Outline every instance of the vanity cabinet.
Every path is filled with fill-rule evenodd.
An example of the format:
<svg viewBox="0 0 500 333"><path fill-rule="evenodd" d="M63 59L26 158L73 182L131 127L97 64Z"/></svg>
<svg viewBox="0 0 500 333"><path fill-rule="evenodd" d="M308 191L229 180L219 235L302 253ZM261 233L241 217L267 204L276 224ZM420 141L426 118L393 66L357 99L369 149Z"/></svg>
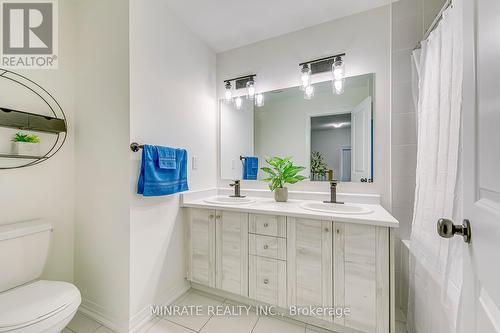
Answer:
<svg viewBox="0 0 500 333"><path fill-rule="evenodd" d="M286 283L287 279L286 272L286 262L281 260L273 259L251 255L249 258L249 296L251 299L282 307L286 307Z"/></svg>
<svg viewBox="0 0 500 333"><path fill-rule="evenodd" d="M228 211L216 211L216 238L215 242L216 250L216 288L239 295L248 296L248 214Z"/></svg>
<svg viewBox="0 0 500 333"><path fill-rule="evenodd" d="M333 221L216 210L189 208L188 213L188 279L196 284L224 291L285 309L291 306L331 308L347 308L350 313L346 317L328 316L300 319L341 332L390 333L390 230L386 227Z"/></svg>
<svg viewBox="0 0 500 333"><path fill-rule="evenodd" d="M271 236L282 237L286 237L286 216L280 216L257 214L250 214L250 227L249 232L255 234Z"/></svg>
<svg viewBox="0 0 500 333"><path fill-rule="evenodd" d="M287 297L289 306L304 306L309 305L323 307L333 307L333 251L332 222L316 220L289 217L287 223L287 272L288 280ZM334 317L320 317L328 321L332 321Z"/></svg>
<svg viewBox="0 0 500 333"><path fill-rule="evenodd" d="M334 270L334 307L349 307L350 315L343 318L335 318L334 323L364 332L384 333L389 331L390 304L389 297L390 292L389 283L390 279L389 256L389 228L348 223L333 223L334 233L334 256L333 260Z"/></svg>
<svg viewBox="0 0 500 333"><path fill-rule="evenodd" d="M281 216L250 214L249 243L249 298L270 304L286 307L287 303L286 296L287 290L286 237L286 217Z"/></svg>
<svg viewBox="0 0 500 333"><path fill-rule="evenodd" d="M248 214L234 212L204 209L189 209L189 224L187 233L188 243L187 252L188 280L206 286L219 289L243 296L248 296Z"/></svg>
<svg viewBox="0 0 500 333"><path fill-rule="evenodd" d="M188 222L187 235L188 241L187 254L188 280L203 285L215 288L216 284L215 250L216 236L215 232L216 228L215 221L216 211L207 209L188 209Z"/></svg>

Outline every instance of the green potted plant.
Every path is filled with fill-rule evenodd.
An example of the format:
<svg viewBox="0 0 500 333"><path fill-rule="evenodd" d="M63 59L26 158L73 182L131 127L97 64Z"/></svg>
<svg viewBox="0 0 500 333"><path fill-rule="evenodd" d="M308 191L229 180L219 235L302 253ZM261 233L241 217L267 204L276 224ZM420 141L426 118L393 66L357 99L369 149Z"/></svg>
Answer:
<svg viewBox="0 0 500 333"><path fill-rule="evenodd" d="M297 173L305 170L305 167L299 166L295 166L291 160L291 157L279 158L281 157L274 157L266 160L269 167L264 167L260 169L269 175L264 181L268 182L270 190L274 192L275 200L278 202L286 202L288 199L288 189L284 184L294 184L307 178Z"/></svg>
<svg viewBox="0 0 500 333"><path fill-rule="evenodd" d="M39 144L40 140L38 136L33 134L33 135L18 132L12 139L13 144L12 145L12 153L16 155L20 155L37 156L39 155Z"/></svg>
<svg viewBox="0 0 500 333"><path fill-rule="evenodd" d="M318 180L317 177L318 176L324 177L325 176L328 169L327 163L325 161L323 154L317 151L313 151L311 154L311 180Z"/></svg>

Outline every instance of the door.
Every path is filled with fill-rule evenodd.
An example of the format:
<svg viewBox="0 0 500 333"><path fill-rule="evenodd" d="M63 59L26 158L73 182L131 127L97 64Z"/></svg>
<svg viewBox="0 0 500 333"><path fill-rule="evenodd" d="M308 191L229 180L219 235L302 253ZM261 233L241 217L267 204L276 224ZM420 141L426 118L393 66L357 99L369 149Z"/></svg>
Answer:
<svg viewBox="0 0 500 333"><path fill-rule="evenodd" d="M351 163L351 180L354 182L366 181L372 178L371 171L372 150L371 129L372 101L371 97L368 97L355 107L351 114L351 144L352 148Z"/></svg>
<svg viewBox="0 0 500 333"><path fill-rule="evenodd" d="M333 266L332 253L333 240L332 231L332 222L327 221L313 220L298 218L287 218L287 249L288 291L287 295L288 299L288 305L303 306L310 306L331 307L333 304L333 277L332 264ZM332 321L333 317L326 317L321 319Z"/></svg>
<svg viewBox="0 0 500 333"><path fill-rule="evenodd" d="M216 211L216 287L229 292L247 297L248 295L248 214L228 211Z"/></svg>
<svg viewBox="0 0 500 333"><path fill-rule="evenodd" d="M500 332L500 268L498 257L500 250L500 179L499 175L500 165L500 94L498 88L500 77L500 68L497 63L500 52L500 2L495 0L464 1L464 39L463 138L464 217L470 220L472 231L471 243L462 245L465 247L464 264L464 281L461 332L494 333Z"/></svg>
<svg viewBox="0 0 500 333"><path fill-rule="evenodd" d="M197 283L211 287L215 287L215 211L207 209L189 209L188 246L188 264L188 280Z"/></svg>

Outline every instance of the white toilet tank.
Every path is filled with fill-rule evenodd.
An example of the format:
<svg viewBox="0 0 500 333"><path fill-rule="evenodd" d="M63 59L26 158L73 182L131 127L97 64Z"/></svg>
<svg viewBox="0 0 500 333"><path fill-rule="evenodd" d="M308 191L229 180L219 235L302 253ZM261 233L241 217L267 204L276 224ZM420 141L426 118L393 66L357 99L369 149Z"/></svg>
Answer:
<svg viewBox="0 0 500 333"><path fill-rule="evenodd" d="M50 224L42 222L39 220L4 225L0 225L0 292L16 287L39 278L44 268L48 254L52 227Z"/></svg>

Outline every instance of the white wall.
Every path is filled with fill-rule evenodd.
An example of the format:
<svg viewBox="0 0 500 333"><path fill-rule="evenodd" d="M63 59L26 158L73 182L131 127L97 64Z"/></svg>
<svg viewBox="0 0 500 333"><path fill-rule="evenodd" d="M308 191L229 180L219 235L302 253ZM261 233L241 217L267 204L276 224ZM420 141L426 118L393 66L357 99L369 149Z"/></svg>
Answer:
<svg viewBox="0 0 500 333"><path fill-rule="evenodd" d="M13 170L0 170L0 224L13 223L29 219L40 218L54 226L54 230L50 252L43 278L69 281L73 281L74 179L74 144L75 100L74 73L76 64L75 59L75 20L76 16L74 3L70 1L60 1L59 6L59 68L55 70L12 70L25 76L39 84L52 94L60 104L66 115L68 122L68 138L62 149L53 157L47 161L36 166ZM33 98L32 94L11 84L5 84L6 80L0 78L0 106L40 113L49 112L46 106L39 98ZM1 152L8 152L10 145L10 137L18 131L0 128ZM49 136L41 136L43 140Z"/></svg>
<svg viewBox="0 0 500 333"><path fill-rule="evenodd" d="M390 133L389 128L391 120L390 107L390 6L385 6L359 14L323 24L218 54L217 59L217 96L222 99L224 92L223 80L243 74L256 73L258 90L264 91L297 86L299 75L299 63L319 57L344 52L348 55L345 57L347 76L371 73L375 73L375 105L374 112L375 122L374 163L375 167L374 184L340 184L339 192L348 192L381 193L384 207L390 208ZM291 188L309 189L328 191L328 184L302 182ZM254 187L265 188L265 183L245 182L244 187ZM318 76L315 80L329 80L329 74ZM219 186L227 186L227 182L220 181Z"/></svg>
<svg viewBox="0 0 500 333"><path fill-rule="evenodd" d="M188 175L190 189L210 188L216 186L216 138L215 53L171 14L170 10L162 0L132 0L130 4L131 90L130 136L132 141L187 149L189 157ZM141 153L130 153L129 161L132 171L129 183L131 226L131 286L130 313L135 323L149 313L149 305L168 300L183 292L189 286L184 278L186 270L184 259L182 212L179 207L179 195L150 198L135 195ZM198 160L198 170L192 170L191 159L195 155Z"/></svg>
<svg viewBox="0 0 500 333"><path fill-rule="evenodd" d="M129 246L130 238L129 181L130 177L129 146L129 6L127 1L115 0L78 0L77 5L78 44L77 51L77 91L76 100L77 110L75 122L76 174L76 222L75 245L75 283L79 287L83 297L82 308L111 328L120 332L128 332L129 305Z"/></svg>

